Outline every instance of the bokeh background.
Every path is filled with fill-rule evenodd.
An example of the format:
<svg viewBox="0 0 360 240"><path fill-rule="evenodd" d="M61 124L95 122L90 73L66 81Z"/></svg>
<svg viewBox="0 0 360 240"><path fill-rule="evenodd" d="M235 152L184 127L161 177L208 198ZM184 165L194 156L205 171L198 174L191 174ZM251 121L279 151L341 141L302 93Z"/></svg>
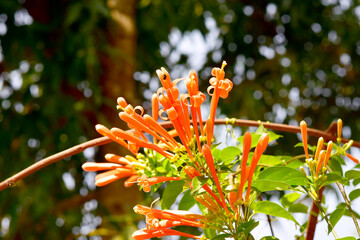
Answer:
<svg viewBox="0 0 360 240"><path fill-rule="evenodd" d="M228 99L220 104L221 114L231 117L259 120L296 125L304 118L310 127L326 130L332 121L340 117L344 120L344 137L359 140L360 126L360 55L360 6L358 0L285 1L209 0L203 1L127 0L1 0L0 8L0 181L43 158L98 136L94 129L96 122L109 126L123 126L117 116L116 97L123 96L132 104L149 108L151 94L160 86L154 71L162 66L169 70L173 78L185 77L190 69L197 71L201 81L201 89L206 90L212 66L221 66L222 59L227 61L226 76L234 81L234 87ZM54 164L19 182L14 187L0 192L0 239L129 239L140 217L132 214L132 207L137 203L149 204L152 200L145 197L134 188L124 190L121 182L96 190L93 182L94 174L82 172L80 165L86 161L103 161L103 154L109 152L125 154L115 143L104 147L92 149ZM271 151L275 154L294 154L293 147L298 140L297 135L285 134L285 138Z"/></svg>

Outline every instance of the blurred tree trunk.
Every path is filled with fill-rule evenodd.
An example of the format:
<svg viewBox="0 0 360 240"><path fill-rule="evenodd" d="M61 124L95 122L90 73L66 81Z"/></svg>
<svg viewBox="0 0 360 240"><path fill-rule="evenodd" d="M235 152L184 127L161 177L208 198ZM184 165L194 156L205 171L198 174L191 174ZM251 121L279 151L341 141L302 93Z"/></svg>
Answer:
<svg viewBox="0 0 360 240"><path fill-rule="evenodd" d="M116 108L116 99L121 96L125 98L130 103L135 102L135 83L133 79L134 67L137 41L136 40L136 0L108 0L107 4L110 10L111 18L107 26L107 38L111 48L107 56L102 56L101 60L103 72L100 79L100 83L103 90L103 95L110 100L110 104L105 104L101 111L101 115L106 117L110 127L114 126L127 128L119 119ZM129 213L136 204L141 199L141 195L136 186L124 189L123 181L116 181L98 191L98 199L100 204L105 206L111 215L116 215ZM116 154L123 155L128 154L127 150L116 144L111 144L101 148L101 155L112 152Z"/></svg>

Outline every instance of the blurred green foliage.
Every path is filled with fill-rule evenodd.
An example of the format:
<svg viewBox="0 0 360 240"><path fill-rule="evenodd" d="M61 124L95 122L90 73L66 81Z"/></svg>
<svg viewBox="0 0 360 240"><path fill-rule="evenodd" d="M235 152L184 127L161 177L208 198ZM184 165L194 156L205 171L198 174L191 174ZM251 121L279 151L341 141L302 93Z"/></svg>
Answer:
<svg viewBox="0 0 360 240"><path fill-rule="evenodd" d="M295 124L304 118L312 128L325 129L334 119L341 117L345 123L344 136L358 140L360 129L359 109L360 105L359 59L360 50L359 33L360 6L351 1L324 0L320 1L200 1L186 0L180 1L142 0L136 2L137 52L136 58L127 60L135 64L137 71L134 75L138 89L137 95L148 106L149 94L144 90L150 87L153 92L155 69L163 66L171 70L174 77L186 76L187 70L194 69L199 72L202 89L206 89L211 67L220 65L222 60L227 60L227 77L233 80L235 84L230 96L221 106L222 112L231 117ZM106 38L106 23L111 20L108 3L102 0L50 1L38 0L16 1L6 0L0 2L0 179L1 181L40 159L95 137L94 123L107 121L99 114L104 104L113 107L116 99L109 99L103 91L100 81L102 71L101 56L113 52ZM85 211L82 204L94 197L86 184L80 166L85 159L84 155L80 154L48 167L18 183L14 187L0 193L0 237L7 239L71 239L85 226L84 217L92 208ZM65 202L79 197L82 191L83 200L67 209L57 209ZM279 142L284 141L292 147L295 143L296 137L288 133ZM74 188L65 187L64 181L70 174ZM284 155L290 150L285 144L278 152ZM10 219L10 228L5 227Z"/></svg>

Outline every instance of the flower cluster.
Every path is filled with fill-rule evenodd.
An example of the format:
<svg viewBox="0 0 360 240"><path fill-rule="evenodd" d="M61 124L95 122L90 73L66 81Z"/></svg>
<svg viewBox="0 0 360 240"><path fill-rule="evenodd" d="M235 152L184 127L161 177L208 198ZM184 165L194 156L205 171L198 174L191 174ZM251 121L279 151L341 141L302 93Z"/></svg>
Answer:
<svg viewBox="0 0 360 240"><path fill-rule="evenodd" d="M322 136L318 140L314 155L310 157L308 152L307 133L307 125L305 121L301 121L300 126L303 144L306 160L305 160L309 167L310 176L310 180L314 183L312 191L313 195L317 196L317 193L324 184L327 179L326 173L328 169L328 163L331 156L338 155L345 155L354 162L358 164L359 160L354 157L350 154L345 152L351 147L353 141L352 140L347 143L341 148L342 121L340 118L337 122L337 139L338 145L334 146L334 144L331 140L327 144L326 150L322 148L324 148L324 140ZM301 169L305 175L307 175L302 166ZM334 147L336 151L332 152L333 148Z"/></svg>
<svg viewBox="0 0 360 240"><path fill-rule="evenodd" d="M211 97L210 106L210 113L206 121L202 120L201 106L207 97L199 89L199 81L196 73L191 70L187 78L171 80L169 73L163 68L156 72L163 86L152 96L152 116L145 114L143 108L139 106L134 107L121 97L117 101L117 108L121 110L119 116L131 129L127 131L117 128L109 129L102 125L96 125L96 130L101 134L108 137L128 149L135 155L122 157L114 154L106 154L105 159L110 163L85 163L82 168L86 171L104 171L96 176L96 186L103 186L121 178L127 178L124 186L129 186L136 182L146 193L150 191L152 185L170 181L184 180L186 186L191 188L194 199L206 209L201 215L180 211L159 210L138 205L133 209L138 213L146 216L146 228L136 231L133 235L133 239L145 239L170 235L177 235L197 239L201 237L177 231L171 228L176 226L209 227L234 236L238 234L234 226L239 223L248 221L251 214L249 210L252 179L257 165L269 142L269 134L262 134L252 155L251 164L247 161L250 154L252 138L250 133L245 133L240 163L236 164L238 172L233 171L231 181L220 177L221 167L213 156L212 147L216 108L220 98L226 99L233 86L232 82L226 78L224 68L227 62L223 62L222 68L213 68L208 93ZM170 162L173 170L159 172L156 166L165 161ZM168 130L158 123L158 117L164 120L170 120L174 129ZM180 94L176 84L184 80L188 92ZM200 183L200 187L193 189L194 183ZM221 213L224 209L226 214Z"/></svg>

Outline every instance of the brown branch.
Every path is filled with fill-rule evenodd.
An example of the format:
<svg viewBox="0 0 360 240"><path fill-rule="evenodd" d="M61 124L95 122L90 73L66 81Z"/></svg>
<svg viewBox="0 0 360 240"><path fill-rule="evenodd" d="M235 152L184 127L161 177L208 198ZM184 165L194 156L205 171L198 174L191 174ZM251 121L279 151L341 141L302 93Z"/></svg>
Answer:
<svg viewBox="0 0 360 240"><path fill-rule="evenodd" d="M82 152L86 149L92 147L99 146L113 142L107 137L100 137L75 146L63 151L48 157L37 162L18 173L0 183L0 191L12 186L18 181L50 164L54 163L65 158L76 154ZM262 124L266 128L271 129L277 131L295 133L300 133L300 129L299 127L282 124L264 122L249 120L237 119L233 122L228 119L218 119L214 121L216 125L224 125L226 124L238 126L252 126L256 127ZM336 142L336 136L330 134L324 131L321 131L316 129L308 128L308 135L319 137L323 137L327 141L331 140ZM167 121L160 123L164 128L171 128L173 123ZM360 143L354 141L353 146L360 147ZM342 142L345 143L349 141L349 139L342 138Z"/></svg>
<svg viewBox="0 0 360 240"><path fill-rule="evenodd" d="M27 168L19 172L11 177L0 183L0 191L12 186L18 181L35 172L43 168L44 167L63 159L81 152L88 148L103 145L112 142L112 140L107 137L101 137L83 143L70 148L41 160L33 164Z"/></svg>
<svg viewBox="0 0 360 240"><path fill-rule="evenodd" d="M315 201L313 200L309 214L307 227L306 232L306 236L305 240L313 240L314 238L316 228L318 220L319 208ZM320 204L321 204L323 192L325 188L324 187L320 189L319 194L319 200Z"/></svg>

